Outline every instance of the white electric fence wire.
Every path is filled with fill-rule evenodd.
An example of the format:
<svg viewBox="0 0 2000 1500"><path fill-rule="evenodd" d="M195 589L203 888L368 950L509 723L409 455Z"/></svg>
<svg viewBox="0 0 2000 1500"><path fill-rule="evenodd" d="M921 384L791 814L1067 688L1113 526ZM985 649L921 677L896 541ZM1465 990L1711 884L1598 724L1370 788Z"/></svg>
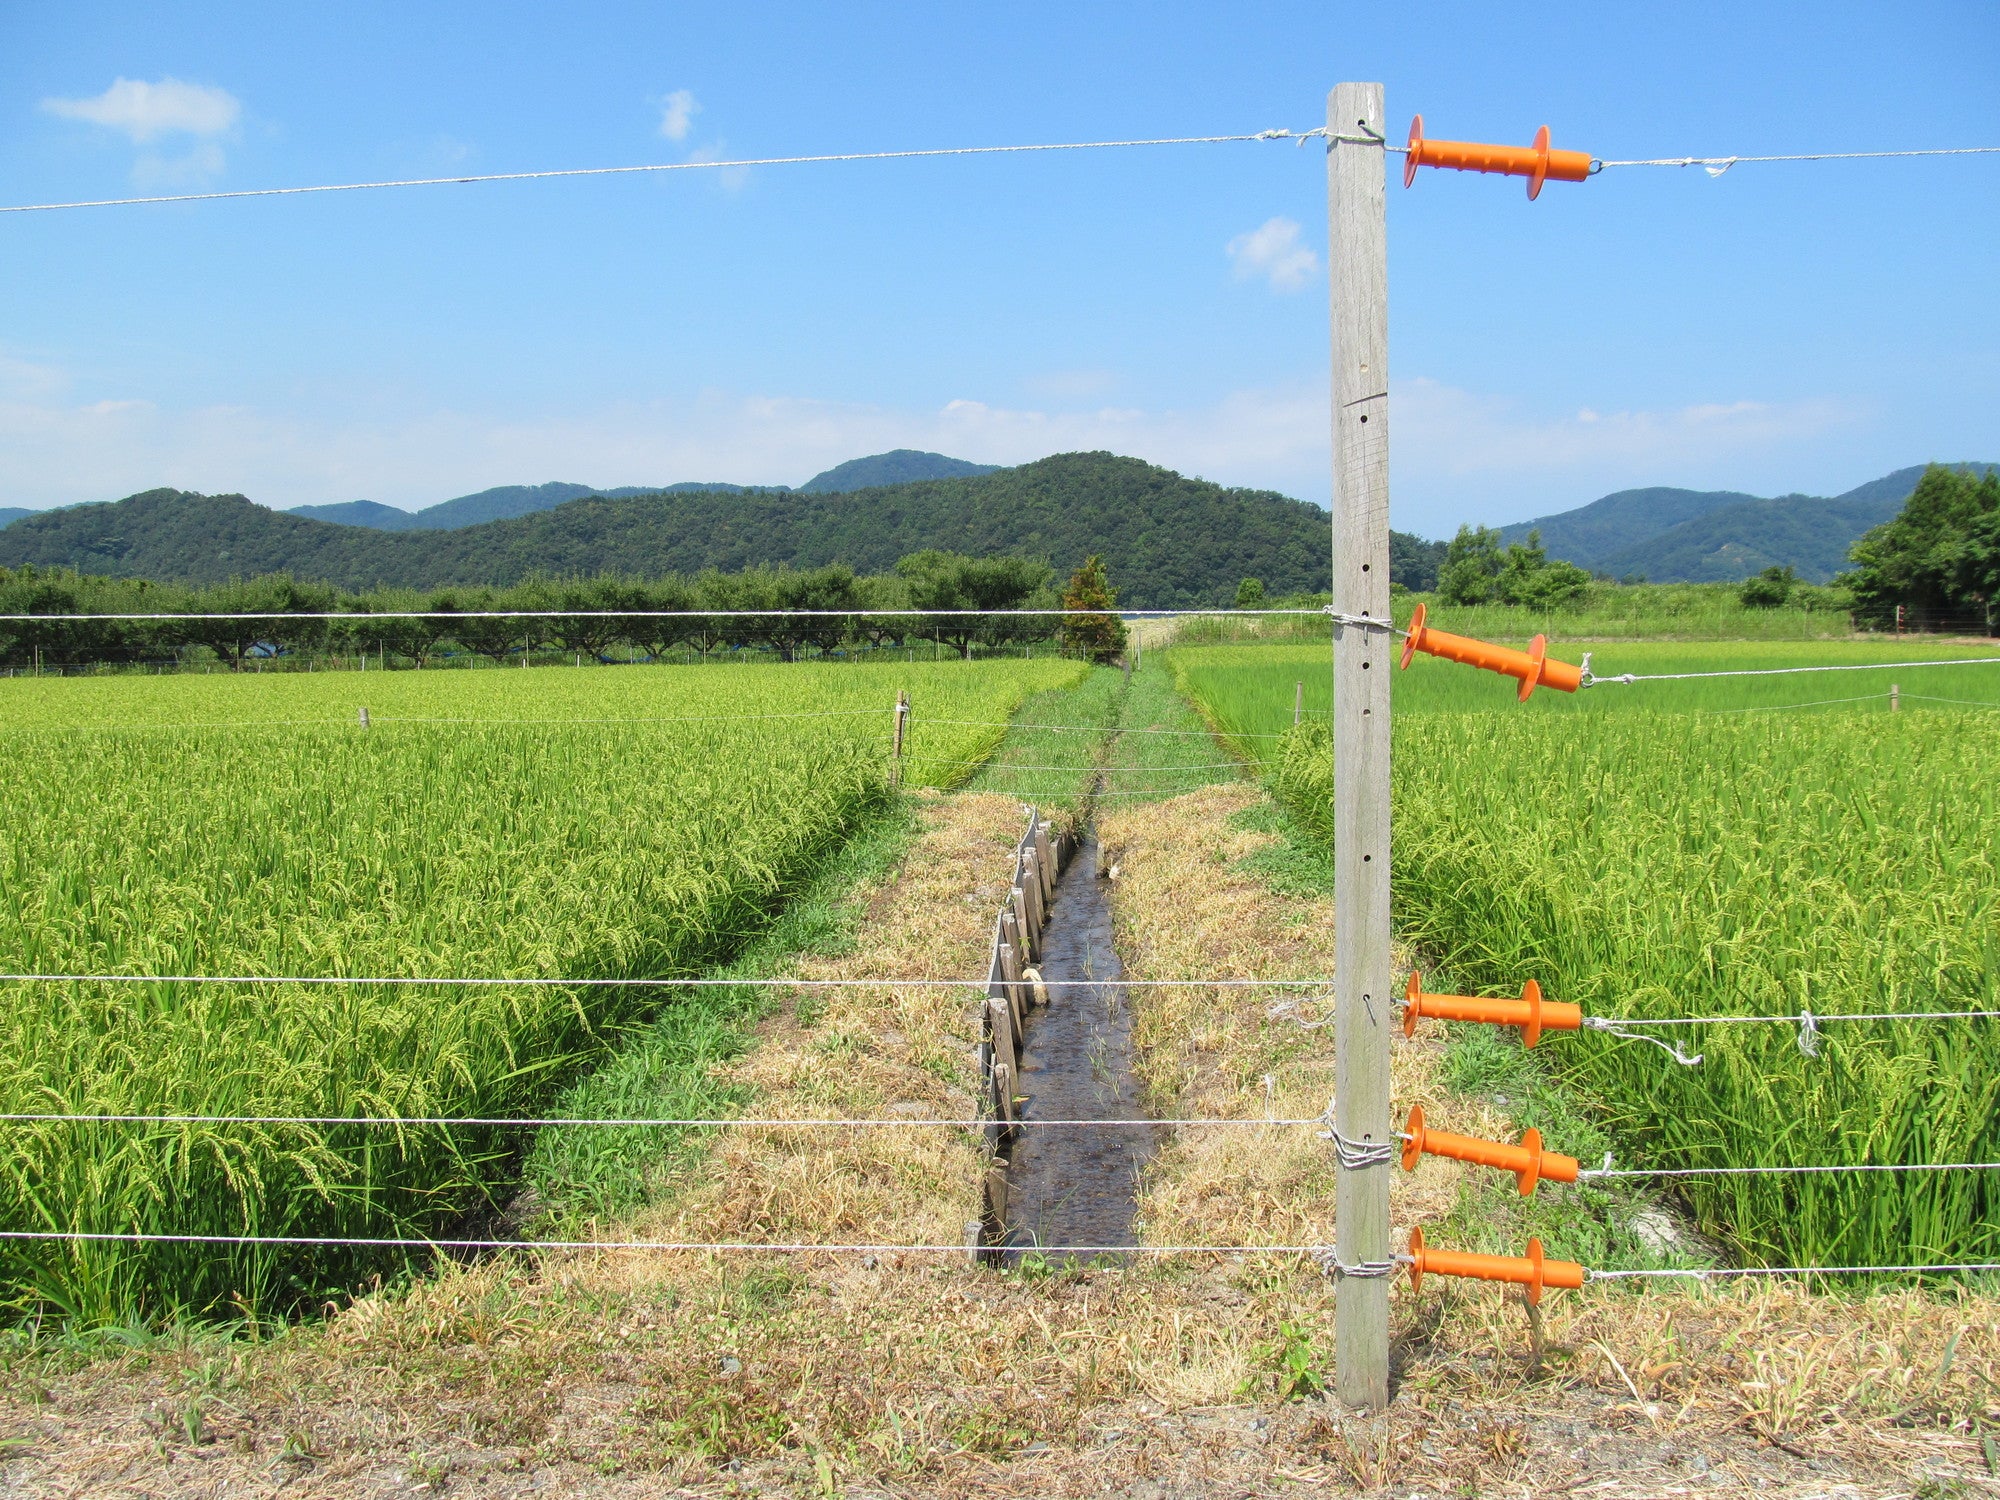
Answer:
<svg viewBox="0 0 2000 1500"><path fill-rule="evenodd" d="M141 197L0 206L0 212L29 212L367 191L372 190L519 181L873 161L1077 151L1289 140L1299 141L1328 135L1324 127L1297 132L1279 128L1250 133L1184 137L895 150L530 171L288 187L214 191Z"/></svg>
<svg viewBox="0 0 2000 1500"><path fill-rule="evenodd" d="M919 754L906 757L921 765L979 766L989 770L1015 770L1087 773L1100 772L1109 775L1134 774L1161 774L1173 772L1231 769L1240 770L1242 765L1236 761L1158 766L1090 766L1034 765L1021 763L993 762L978 758L950 758L926 756Z"/></svg>
<svg viewBox="0 0 2000 1500"><path fill-rule="evenodd" d="M744 1117L677 1118L565 1118L222 1115L190 1114L17 1112L0 1114L0 1122L201 1125L242 1125L507 1128L550 1127L686 1128L981 1128L996 1123L992 1118L766 1118ZM1176 1118L1042 1119L1021 1118L1006 1123L1008 1128L1101 1127L1107 1128L1312 1126L1324 1124L1324 1118L1265 1118L1186 1117Z"/></svg>
<svg viewBox="0 0 2000 1500"><path fill-rule="evenodd" d="M526 987L641 987L664 988L733 987L856 988L954 988L986 991L988 980L952 978L898 977L830 979L781 978L561 978L557 977L477 978L415 976L247 976L45 973L0 973L0 983L71 983L347 986ZM1126 988L1192 988L1329 987L1331 979L1218 978L1165 980L1120 979L1114 982Z"/></svg>
<svg viewBox="0 0 2000 1500"><path fill-rule="evenodd" d="M982 609L882 609L860 605L839 609L778 609L745 607L690 610L608 610L294 611L184 612L79 614L28 613L0 615L0 623L78 623L82 622L344 620L611 619L615 620L788 618L795 619L913 618L936 619L1022 617L1151 619L1155 618L1319 615L1319 610L1307 608L1120 609L1006 608Z"/></svg>
<svg viewBox="0 0 2000 1500"><path fill-rule="evenodd" d="M1963 1162L1959 1163L1876 1164L1710 1167L1671 1169L1584 1169L1578 1173L1578 1181L1610 1178L1644 1178L1710 1176L1865 1173L1886 1173L2000 1170L2000 1162Z"/></svg>
<svg viewBox="0 0 2000 1500"><path fill-rule="evenodd" d="M2000 708L2000 704L1988 701L1956 699L1904 692L1901 697L1919 701L1960 705L1989 710Z"/></svg>
<svg viewBox="0 0 2000 1500"><path fill-rule="evenodd" d="M1909 670L1974 665L2000 665L2000 657L1957 658L1894 662L1827 664L1779 668L1722 670L1699 672L1602 675L1594 674L1585 678L1584 687L1611 684L1629 685L1640 682L1790 675L1811 673L1905 669Z"/></svg>
<svg viewBox="0 0 2000 1500"><path fill-rule="evenodd" d="M1760 705L1710 711L1720 714L1766 713L1854 703L1884 701L1890 696L1886 692L1829 700L1817 700L1794 704Z"/></svg>
<svg viewBox="0 0 2000 1500"><path fill-rule="evenodd" d="M1593 1029L1608 1030L1618 1027L1678 1026L1712 1024L1777 1023L1802 1025L1808 1017L1815 1028L1837 1021L1888 1021L2000 1019L2000 1010L1858 1013L1827 1013L1803 1012L1786 1014L1720 1015L1667 1018L1620 1017L1613 1020L1586 1018L1585 1025Z"/></svg>
<svg viewBox="0 0 2000 1500"><path fill-rule="evenodd" d="M1584 1274L1592 1281L1640 1278L1690 1278L1701 1279L1758 1276L1808 1277L1813 1276L1933 1273L1977 1273L2000 1272L2000 1263L1956 1263L1823 1267L1807 1266L1720 1268L1673 1268L1605 1271L1589 1270Z"/></svg>
<svg viewBox="0 0 2000 1500"><path fill-rule="evenodd" d="M1603 168L1644 166L1679 167L1701 166L1713 177L1719 177L1735 165L1816 161L1956 156L2000 153L2000 147L1968 147L1964 148L1929 148L1875 151L1710 157L1685 157L1630 160L1602 160L1595 164Z"/></svg>
<svg viewBox="0 0 2000 1500"><path fill-rule="evenodd" d="M1103 735L1113 732L1108 726L1086 725L1065 725L992 721L964 721L924 716L919 722L928 725L1014 729ZM1199 737L1212 739L1219 735L1231 738L1250 739L1284 739L1285 732L1242 732L1230 730L1178 730L1154 728L1122 727L1115 730L1119 735L1150 734L1166 736Z"/></svg>
<svg viewBox="0 0 2000 1500"><path fill-rule="evenodd" d="M355 1247L467 1250L839 1253L925 1253L968 1254L968 1245L960 1243L815 1243L811 1242L532 1240L450 1238L193 1234L27 1230L0 1230L0 1240L83 1242L207 1244L246 1246ZM1182 1254L1313 1254L1327 1247L1312 1245L1129 1245L1055 1245L1024 1247L981 1247L1028 1253L1177 1255Z"/></svg>
<svg viewBox="0 0 2000 1500"><path fill-rule="evenodd" d="M838 711L789 712L734 715L690 715L555 719L551 718L495 718L406 716L371 713L371 726L390 723L527 725L587 725L641 723L693 723L864 717L873 718L888 714L891 710L870 708ZM356 727L351 719L297 722L325 723Z"/></svg>

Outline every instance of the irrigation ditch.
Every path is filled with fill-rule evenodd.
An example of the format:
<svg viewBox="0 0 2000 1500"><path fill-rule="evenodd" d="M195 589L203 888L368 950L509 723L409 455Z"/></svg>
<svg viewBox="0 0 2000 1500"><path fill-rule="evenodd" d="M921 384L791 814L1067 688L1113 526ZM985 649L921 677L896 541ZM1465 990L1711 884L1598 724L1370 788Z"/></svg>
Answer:
<svg viewBox="0 0 2000 1500"><path fill-rule="evenodd" d="M1016 851L1011 891L995 923L980 1051L986 1154L983 1218L967 1226L969 1247L976 1263L1009 1265L1028 1255L1067 1260L1075 1248L1134 1245L1139 1176L1160 1143L1164 1127L1106 1128L1087 1122L1143 1118L1143 1092L1134 1071L1133 1023L1112 934L1109 882L1094 831L1058 832L1034 808Z"/></svg>

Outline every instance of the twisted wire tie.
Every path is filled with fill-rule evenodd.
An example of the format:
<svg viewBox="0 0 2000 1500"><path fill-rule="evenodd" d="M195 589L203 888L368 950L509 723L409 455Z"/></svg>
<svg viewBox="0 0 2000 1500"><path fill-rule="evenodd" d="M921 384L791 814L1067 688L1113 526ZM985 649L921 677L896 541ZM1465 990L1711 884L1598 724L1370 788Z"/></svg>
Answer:
<svg viewBox="0 0 2000 1500"><path fill-rule="evenodd" d="M1408 1263L1410 1256L1396 1255L1384 1259L1364 1261L1351 1264L1340 1261L1335 1247L1323 1246L1314 1248L1308 1253L1325 1274L1337 1278L1374 1279L1393 1276L1401 1264Z"/></svg>
<svg viewBox="0 0 2000 1500"><path fill-rule="evenodd" d="M1702 1064L1704 1054L1696 1054L1691 1057L1684 1053L1678 1044L1626 1029L1611 1020L1595 1017L1586 1017L1583 1021L1584 1027L1624 1039L1644 1041L1668 1053L1679 1064L1688 1068Z"/></svg>
<svg viewBox="0 0 2000 1500"><path fill-rule="evenodd" d="M1388 1142L1356 1141L1345 1136L1332 1121L1333 1105L1329 1104L1327 1112L1321 1117L1327 1128L1319 1133L1319 1138L1332 1141L1335 1145L1337 1161L1343 1170L1357 1171L1388 1164L1395 1159L1397 1148Z"/></svg>

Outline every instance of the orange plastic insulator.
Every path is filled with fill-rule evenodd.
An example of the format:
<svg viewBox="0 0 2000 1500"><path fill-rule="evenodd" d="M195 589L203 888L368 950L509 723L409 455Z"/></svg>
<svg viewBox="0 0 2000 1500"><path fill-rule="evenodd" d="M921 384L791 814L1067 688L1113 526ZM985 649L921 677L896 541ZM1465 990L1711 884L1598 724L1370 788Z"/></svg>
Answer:
<svg viewBox="0 0 2000 1500"><path fill-rule="evenodd" d="M1524 1046L1534 1047L1543 1030L1579 1030L1583 1017L1579 1005L1544 1000L1537 980L1527 980L1520 999L1423 993L1420 986L1421 975L1413 970L1406 989L1404 1015L1404 1035L1413 1035L1417 1019L1423 1017L1517 1026L1522 1029Z"/></svg>
<svg viewBox="0 0 2000 1500"><path fill-rule="evenodd" d="M1545 684L1555 690L1574 693L1582 686L1581 667L1547 657L1546 636L1536 634L1526 652L1436 630L1427 625L1427 605L1418 604L1412 618L1400 663L1406 670L1417 651L1513 677L1521 682L1517 700L1525 703L1536 687Z"/></svg>
<svg viewBox="0 0 2000 1500"><path fill-rule="evenodd" d="M1549 127L1539 127L1532 145L1524 148L1493 144L1426 139L1423 134L1423 120L1420 114L1413 118L1409 132L1404 169L1405 187L1412 186L1419 165L1527 177L1529 200L1537 198L1545 180L1584 181L1592 174L1592 157L1586 152L1551 149Z"/></svg>
<svg viewBox="0 0 2000 1500"><path fill-rule="evenodd" d="M1425 1246L1420 1228L1412 1228L1408 1252L1412 1290L1419 1290L1422 1274L1429 1273L1477 1278L1523 1285L1529 1303L1539 1304L1544 1287L1579 1289L1584 1284L1585 1272L1580 1263L1545 1259L1539 1238L1529 1238L1524 1258L1433 1250Z"/></svg>
<svg viewBox="0 0 2000 1500"><path fill-rule="evenodd" d="M1406 1126L1402 1164L1405 1170L1413 1170L1422 1154L1429 1153L1515 1173L1522 1196L1532 1195L1539 1179L1576 1182L1580 1166L1576 1158L1543 1151L1539 1130L1528 1128L1517 1146L1427 1129L1420 1105L1411 1109Z"/></svg>

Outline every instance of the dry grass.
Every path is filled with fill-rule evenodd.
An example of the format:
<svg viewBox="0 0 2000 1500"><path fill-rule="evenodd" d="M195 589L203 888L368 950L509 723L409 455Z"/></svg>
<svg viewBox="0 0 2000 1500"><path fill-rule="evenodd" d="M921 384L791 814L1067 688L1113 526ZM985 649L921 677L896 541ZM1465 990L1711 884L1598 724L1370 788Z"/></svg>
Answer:
<svg viewBox="0 0 2000 1500"><path fill-rule="evenodd" d="M1318 1364L1332 1305L1326 1281L1289 1259L1221 1258L1004 1276L943 1256L676 1256L603 1253L502 1260L452 1271L265 1344L190 1341L67 1366L56 1355L15 1359L4 1370L0 1488L35 1495L892 1495L1203 1496L1358 1490L1436 1495L1705 1493L1928 1495L1995 1493L1972 1422L2000 1423L2000 1338L1993 1303L1905 1293L1846 1303L1776 1286L1636 1295L1601 1288L1551 1299L1545 1367L1530 1379L1522 1315L1490 1291L1427 1284L1421 1304L1399 1292L1403 1397L1386 1419L1357 1419L1278 1390L1282 1329ZM622 1233L956 1240L976 1203L977 1146L957 1132L747 1132L725 1134L669 1200ZM1232 867L1263 837L1228 826L1255 791L1232 785L1106 820L1122 873L1115 890L1121 943L1132 974L1326 973L1327 905L1277 894ZM736 1069L759 1113L967 1111L973 1075L971 1015L964 1002L894 988L831 995L816 1015L788 1002ZM1020 816L1011 800L961 796L932 802L903 866L870 893L863 949L819 973L977 973ZM1326 1103L1328 1034L1269 1014L1263 997L1169 991L1137 1005L1155 1102L1201 1115L1316 1114ZM1146 1190L1147 1235L1278 1241L1324 1239L1331 1178L1312 1131L1186 1131L1160 1159ZM1481 1125L1479 1113L1435 1094L1435 1055L1421 1040L1397 1053L1400 1085L1461 1129ZM1455 1190L1446 1165L1399 1183L1398 1221L1442 1210Z"/></svg>

